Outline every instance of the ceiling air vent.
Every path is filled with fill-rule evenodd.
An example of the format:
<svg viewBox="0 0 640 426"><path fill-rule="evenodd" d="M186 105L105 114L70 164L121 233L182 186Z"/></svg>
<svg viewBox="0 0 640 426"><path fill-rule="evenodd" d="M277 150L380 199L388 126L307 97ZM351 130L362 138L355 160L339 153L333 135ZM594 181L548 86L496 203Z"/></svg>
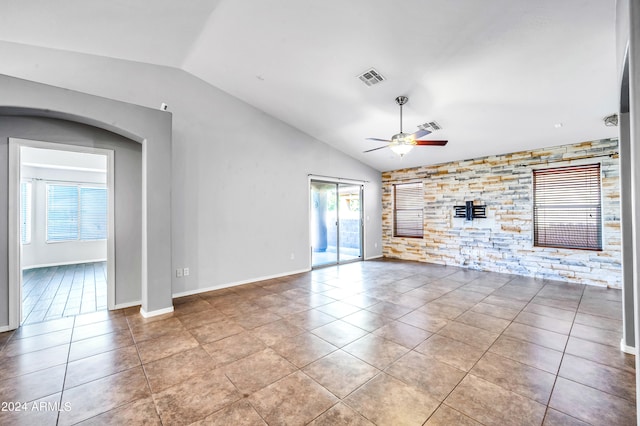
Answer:
<svg viewBox="0 0 640 426"><path fill-rule="evenodd" d="M420 125L418 125L418 128L423 130L427 130L431 132L438 130L442 128L437 122L433 121L431 122L427 122Z"/></svg>
<svg viewBox="0 0 640 426"><path fill-rule="evenodd" d="M374 68L370 68L370 69L357 76L359 79L364 82L367 86L371 86L380 83L386 79L378 72Z"/></svg>

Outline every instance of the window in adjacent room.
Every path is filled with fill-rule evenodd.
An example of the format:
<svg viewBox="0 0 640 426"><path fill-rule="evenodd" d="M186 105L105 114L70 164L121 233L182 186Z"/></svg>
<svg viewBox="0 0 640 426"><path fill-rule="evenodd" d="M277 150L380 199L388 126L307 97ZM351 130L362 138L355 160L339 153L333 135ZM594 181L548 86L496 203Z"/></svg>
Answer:
<svg viewBox="0 0 640 426"><path fill-rule="evenodd" d="M107 192L106 188L85 187L79 187L80 195L80 240L103 240L107 238Z"/></svg>
<svg viewBox="0 0 640 426"><path fill-rule="evenodd" d="M602 250L601 197L600 163L590 165L562 167L534 171L533 176L534 198L534 246L595 250Z"/></svg>
<svg viewBox="0 0 640 426"><path fill-rule="evenodd" d="M423 197L423 186L421 182L416 183L394 184L394 237L404 237L423 238L423 208L424 204Z"/></svg>
<svg viewBox="0 0 640 426"><path fill-rule="evenodd" d="M72 185L47 184L47 242L103 240L107 238L107 188Z"/></svg>
<svg viewBox="0 0 640 426"><path fill-rule="evenodd" d="M22 244L29 244L31 241L31 236L32 198L32 183L29 181L22 181L20 184L20 237Z"/></svg>

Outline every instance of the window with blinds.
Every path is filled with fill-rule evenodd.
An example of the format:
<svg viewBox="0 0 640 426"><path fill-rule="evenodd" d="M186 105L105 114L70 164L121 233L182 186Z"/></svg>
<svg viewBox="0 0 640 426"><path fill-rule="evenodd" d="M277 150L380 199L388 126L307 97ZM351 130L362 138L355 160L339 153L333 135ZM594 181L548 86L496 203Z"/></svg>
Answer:
<svg viewBox="0 0 640 426"><path fill-rule="evenodd" d="M424 206L423 193L423 186L421 182L416 183L394 184L394 237L401 237L423 238L423 210Z"/></svg>
<svg viewBox="0 0 640 426"><path fill-rule="evenodd" d="M534 194L534 246L595 250L602 250L601 197L601 179L600 164L573 166L533 171Z"/></svg>
<svg viewBox="0 0 640 426"><path fill-rule="evenodd" d="M80 187L80 240L99 240L107 238L107 188Z"/></svg>
<svg viewBox="0 0 640 426"><path fill-rule="evenodd" d="M76 185L70 185L48 184L47 189L47 242L102 240L107 238L107 188L88 187Z"/></svg>
<svg viewBox="0 0 640 426"><path fill-rule="evenodd" d="M20 183L20 239L22 244L29 244L31 241L31 228L32 206L32 183L24 181Z"/></svg>
<svg viewBox="0 0 640 426"><path fill-rule="evenodd" d="M58 242L78 239L78 187L69 185L47 185L47 242Z"/></svg>

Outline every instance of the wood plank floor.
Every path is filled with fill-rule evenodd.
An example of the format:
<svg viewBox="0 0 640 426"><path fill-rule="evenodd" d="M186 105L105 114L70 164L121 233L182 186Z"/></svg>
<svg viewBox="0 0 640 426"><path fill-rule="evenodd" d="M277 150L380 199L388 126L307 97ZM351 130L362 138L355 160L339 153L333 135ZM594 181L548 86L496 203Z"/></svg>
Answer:
<svg viewBox="0 0 640 426"><path fill-rule="evenodd" d="M107 309L106 266L106 262L97 262L80 264L29 269L23 271L23 325L57 319L74 315L90 313Z"/></svg>

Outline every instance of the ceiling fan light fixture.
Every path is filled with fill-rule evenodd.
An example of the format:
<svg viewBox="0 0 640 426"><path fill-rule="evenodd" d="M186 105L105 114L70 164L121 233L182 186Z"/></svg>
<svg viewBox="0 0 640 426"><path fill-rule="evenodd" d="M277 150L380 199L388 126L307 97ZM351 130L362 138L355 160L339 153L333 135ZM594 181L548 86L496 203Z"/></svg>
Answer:
<svg viewBox="0 0 640 426"><path fill-rule="evenodd" d="M402 157L412 150L416 144L415 140L411 134L401 132L395 135L391 138L391 142L388 147L395 153L401 157Z"/></svg>
<svg viewBox="0 0 640 426"><path fill-rule="evenodd" d="M396 144L393 143L389 145L389 147L393 152L401 157L402 157L408 153L412 150L414 145L410 144L402 144L398 143Z"/></svg>

